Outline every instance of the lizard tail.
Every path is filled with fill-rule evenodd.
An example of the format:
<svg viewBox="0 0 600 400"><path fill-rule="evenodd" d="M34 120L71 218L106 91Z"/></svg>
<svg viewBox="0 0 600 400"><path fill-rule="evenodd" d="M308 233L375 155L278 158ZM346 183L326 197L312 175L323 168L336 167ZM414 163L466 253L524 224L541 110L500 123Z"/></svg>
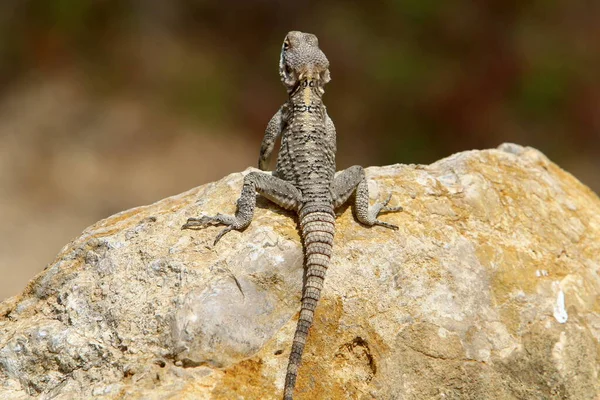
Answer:
<svg viewBox="0 0 600 400"><path fill-rule="evenodd" d="M332 207L325 207L321 205L320 207L305 206L300 212L300 225L305 251L305 264L306 276L301 303L301 310L294 337L286 374L284 393L284 400L292 400L297 375L309 330L313 322L314 313L320 296L331 255L335 228L335 219Z"/></svg>

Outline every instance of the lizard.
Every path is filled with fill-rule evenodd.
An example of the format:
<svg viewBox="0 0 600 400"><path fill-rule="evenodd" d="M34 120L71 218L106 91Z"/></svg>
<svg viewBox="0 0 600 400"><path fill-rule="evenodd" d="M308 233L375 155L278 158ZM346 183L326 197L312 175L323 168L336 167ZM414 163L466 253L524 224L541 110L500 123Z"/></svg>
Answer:
<svg viewBox="0 0 600 400"><path fill-rule="evenodd" d="M238 200L235 215L220 214L188 219L181 229L200 229L216 225L226 225L215 237L214 246L227 233L233 230L244 230L251 222L255 210L257 192L284 209L296 211L299 221L299 225L304 251L304 281L300 312L293 340L284 383L284 400L292 400L298 372L307 339L332 253L335 225L335 210L347 202L354 193L354 210L357 221L367 226L380 226L396 230L397 226L377 219L379 213L401 211L403 207L388 207L391 196L369 208L369 192L364 170L361 166L353 166L336 174L336 130L323 102L324 87L330 80L329 61L319 46L317 37L312 34L291 30L286 36L281 49L279 67L280 78L287 90L288 98L268 123L260 149L258 165L260 171L251 171L244 177L241 194ZM278 136L281 140L275 171L267 172L268 162Z"/></svg>

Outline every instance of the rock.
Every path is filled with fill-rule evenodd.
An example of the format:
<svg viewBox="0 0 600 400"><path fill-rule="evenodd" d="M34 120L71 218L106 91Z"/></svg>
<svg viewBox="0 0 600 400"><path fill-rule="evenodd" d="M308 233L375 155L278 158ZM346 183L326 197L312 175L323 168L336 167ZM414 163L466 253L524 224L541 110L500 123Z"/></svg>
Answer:
<svg viewBox="0 0 600 400"><path fill-rule="evenodd" d="M353 219L349 206L340 211L333 259L305 353L296 393L298 399L599 399L600 393L600 201L595 194L536 150L506 143L500 149L459 153L428 166L400 165L367 169L372 198L384 198L391 190L394 204L404 205L404 212L382 217L400 226L400 231L362 227ZM303 256L294 216L261 199L252 224L243 232L230 232L214 248L211 244L219 228L192 231L179 229L189 216L233 212L243 178L250 169L159 202L119 213L94 225L62 249L56 260L32 281L22 294L0 304L0 398L22 399L41 394L40 398L165 399L281 399L287 360L299 307Z"/></svg>

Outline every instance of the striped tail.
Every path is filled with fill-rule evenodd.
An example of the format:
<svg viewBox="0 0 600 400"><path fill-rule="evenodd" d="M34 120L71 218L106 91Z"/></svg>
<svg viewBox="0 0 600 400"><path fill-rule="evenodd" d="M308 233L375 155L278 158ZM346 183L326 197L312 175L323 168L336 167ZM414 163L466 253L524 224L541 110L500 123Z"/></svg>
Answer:
<svg viewBox="0 0 600 400"><path fill-rule="evenodd" d="M284 400L292 400L298 371L301 361L309 330L313 322L314 313L319 299L332 251L335 226L335 219L333 209L330 205L305 205L300 212L300 227L304 245L306 278L303 290L300 315L294 337L286 374L284 393Z"/></svg>

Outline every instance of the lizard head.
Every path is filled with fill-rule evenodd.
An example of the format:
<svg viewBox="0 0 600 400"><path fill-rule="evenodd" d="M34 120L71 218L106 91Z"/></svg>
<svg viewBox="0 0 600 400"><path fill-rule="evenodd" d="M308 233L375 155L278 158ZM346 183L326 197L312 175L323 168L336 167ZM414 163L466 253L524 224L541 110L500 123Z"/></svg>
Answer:
<svg viewBox="0 0 600 400"><path fill-rule="evenodd" d="M328 60L319 47L317 37L313 34L296 31L291 31L286 36L282 47L279 66L280 77L289 92L292 92L299 82L305 79L315 81L318 87L322 89L323 85L330 81L329 64Z"/></svg>

